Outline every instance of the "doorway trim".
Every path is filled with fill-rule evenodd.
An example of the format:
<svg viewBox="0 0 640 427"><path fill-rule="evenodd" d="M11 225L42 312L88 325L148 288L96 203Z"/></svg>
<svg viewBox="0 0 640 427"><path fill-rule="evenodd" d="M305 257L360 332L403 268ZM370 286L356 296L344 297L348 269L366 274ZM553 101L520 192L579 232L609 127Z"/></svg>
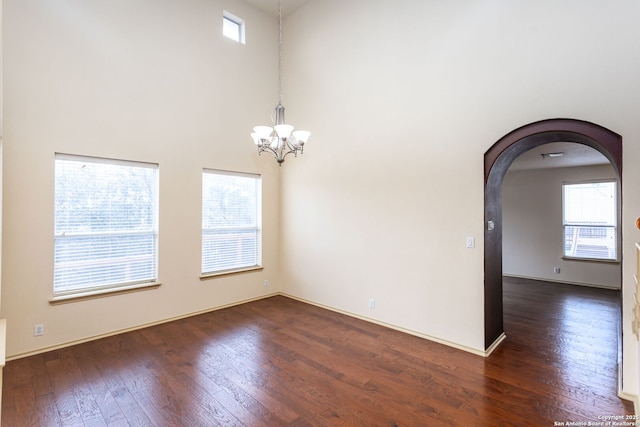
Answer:
<svg viewBox="0 0 640 427"><path fill-rule="evenodd" d="M510 165L521 154L540 145L556 142L573 142L589 146L600 152L610 161L617 173L620 189L620 201L622 196L622 137L615 132L593 123L572 119L548 119L523 126L507 134L497 141L484 155L484 177L485 181L484 192L484 290L485 350L492 348L504 338L502 287L502 201L501 188L504 177Z"/></svg>

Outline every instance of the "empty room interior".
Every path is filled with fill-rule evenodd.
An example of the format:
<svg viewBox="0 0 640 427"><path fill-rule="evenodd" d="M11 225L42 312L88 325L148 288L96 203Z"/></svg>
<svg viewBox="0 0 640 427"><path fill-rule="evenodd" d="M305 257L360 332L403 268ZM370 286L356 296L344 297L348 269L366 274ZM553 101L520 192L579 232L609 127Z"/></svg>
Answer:
<svg viewBox="0 0 640 427"><path fill-rule="evenodd" d="M0 304L1 420L4 425L563 425L569 422L635 422L639 409L640 245L640 48L640 2L634 0L501 1L363 0L0 0L2 37Z"/></svg>

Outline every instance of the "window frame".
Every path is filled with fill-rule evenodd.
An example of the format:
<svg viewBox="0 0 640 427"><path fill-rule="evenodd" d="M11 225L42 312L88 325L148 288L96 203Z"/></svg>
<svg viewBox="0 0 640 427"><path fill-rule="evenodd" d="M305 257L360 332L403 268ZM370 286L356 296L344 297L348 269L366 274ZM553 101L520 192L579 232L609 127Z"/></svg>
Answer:
<svg viewBox="0 0 640 427"><path fill-rule="evenodd" d="M618 263L620 259L620 215L619 192L619 185L618 180L614 178L608 179L597 179L574 181L563 181L561 190L562 196L561 205L562 209L562 259L573 261L582 261L612 263ZM565 187L573 185L596 184L600 183L613 183L613 193L614 225L582 225L566 221L566 206ZM615 257L611 258L578 256L572 255L567 255L566 250L566 227L579 227L585 227L592 228L613 229L613 233L615 240L614 251L615 249Z"/></svg>
<svg viewBox="0 0 640 427"><path fill-rule="evenodd" d="M150 229L145 231L135 230L129 231L117 230L99 231L93 230L71 233L71 238L68 231L59 232L54 225L54 246L53 250L54 256L53 277L53 296L50 300L51 303L62 301L96 296L97 295L128 291L138 289L159 287L158 276L159 267L158 263L159 249L159 165L155 163L115 159L59 153L55 153L54 164L54 203L57 201L58 185L57 169L59 160L86 163L144 168L154 170L152 195L153 199L149 205L153 209ZM131 236L135 235L140 236L146 234L152 236L152 260L150 264L152 275L148 278L106 283L90 284L80 287L76 286L69 289L56 289L56 276L57 272L56 259L58 255L56 244L61 238L65 239L98 237ZM57 213L54 205L54 224L57 220ZM82 263L85 261L76 261Z"/></svg>
<svg viewBox="0 0 640 427"><path fill-rule="evenodd" d="M223 36L238 43L242 44L246 44L245 37L245 21L237 16L225 10L224 9L223 14L222 25L223 23L222 32ZM235 25L237 30L232 37L226 30L228 25Z"/></svg>
<svg viewBox="0 0 640 427"><path fill-rule="evenodd" d="M201 178L201 237L200 278L202 279L231 274L262 269L263 239L262 212L262 176L259 174L207 168L203 168ZM225 176L232 176L255 179L256 188L255 197L255 215L256 223L255 227L233 227L236 229L256 230L256 260L255 264L249 265L240 265L229 268L222 268L205 271L205 229L204 225L205 217L205 182L205 174Z"/></svg>

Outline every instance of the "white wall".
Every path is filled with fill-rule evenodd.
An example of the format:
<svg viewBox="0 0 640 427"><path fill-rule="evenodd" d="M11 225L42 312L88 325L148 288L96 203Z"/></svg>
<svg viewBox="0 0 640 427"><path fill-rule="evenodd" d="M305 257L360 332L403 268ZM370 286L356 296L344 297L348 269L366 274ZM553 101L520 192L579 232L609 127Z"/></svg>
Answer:
<svg viewBox="0 0 640 427"><path fill-rule="evenodd" d="M632 223L640 213L640 194L635 189L640 173L634 165L640 158L640 78L640 53L635 42L640 39L640 3L634 0L541 2L397 0L312 1L288 18L285 24L285 103L290 121L313 132L303 157L284 165L282 184L282 274L286 294L477 350L483 349L483 153L502 136L520 126L543 119L565 117L591 121L621 134L624 139L623 203L624 259L634 260L633 243L640 235ZM624 264L625 391L637 391L637 344L630 330L634 266ZM465 249L465 237L476 237L476 249ZM367 308L368 298L376 298L376 309Z"/></svg>
<svg viewBox="0 0 640 427"><path fill-rule="evenodd" d="M44 0L5 0L4 5L4 59L5 107L2 305L1 317L8 318L7 355L13 357L79 340L259 297L279 290L279 170L272 160L258 156L249 135L253 125L268 121L277 97L277 20L239 1L205 0L137 0L69 0L52 2ZM160 173L159 279L163 286L157 289L52 306L53 246L53 169L55 152L159 163ZM202 167L259 173L263 175L264 270L200 281L200 199ZM247 21L246 45L238 44L221 36L223 8ZM33 338L33 325L44 323L45 336ZM265 290L263 280L270 279L271 287Z"/></svg>
<svg viewBox="0 0 640 427"><path fill-rule="evenodd" d="M611 164L601 166L522 170L509 170L504 179L502 187L503 237L503 274L514 276L619 289L621 285L620 265L616 263L563 260L562 193L563 182L609 179L616 179L616 174ZM560 274L554 274L554 267L560 267Z"/></svg>

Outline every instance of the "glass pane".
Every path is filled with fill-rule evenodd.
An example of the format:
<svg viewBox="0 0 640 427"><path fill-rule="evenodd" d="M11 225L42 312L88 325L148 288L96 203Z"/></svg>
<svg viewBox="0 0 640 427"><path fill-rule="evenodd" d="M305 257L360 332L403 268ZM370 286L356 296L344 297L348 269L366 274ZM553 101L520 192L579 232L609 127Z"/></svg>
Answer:
<svg viewBox="0 0 640 427"><path fill-rule="evenodd" d="M136 235L73 237L56 237L55 242L55 257L54 288L55 292L62 292L135 282L154 281L156 274L156 234L141 234Z"/></svg>
<svg viewBox="0 0 640 427"><path fill-rule="evenodd" d="M616 255L617 242L616 235L616 227L568 226L564 227L564 256L582 258L616 260Z"/></svg>
<svg viewBox="0 0 640 427"><path fill-rule="evenodd" d="M96 232L145 231L151 230L155 227L156 168L126 166L121 164L103 163L65 159L56 161L55 178L55 234L84 233Z"/></svg>
<svg viewBox="0 0 640 427"><path fill-rule="evenodd" d="M240 38L241 30L241 24L238 23L226 17L223 17L223 35L235 41L240 42L241 36Z"/></svg>
<svg viewBox="0 0 640 427"><path fill-rule="evenodd" d="M212 172L203 172L202 230L202 273L208 273L256 266L260 265L260 213L259 209L260 197L260 177L251 175L241 175Z"/></svg>
<svg viewBox="0 0 640 427"><path fill-rule="evenodd" d="M202 241L203 248L202 271L207 272L221 271L239 268L251 267L259 265L259 230L255 229L228 229L224 230L203 230Z"/></svg>
<svg viewBox="0 0 640 427"><path fill-rule="evenodd" d="M592 182L594 183L568 184L563 185L564 199L564 224L581 225L599 225L616 226L616 182Z"/></svg>
<svg viewBox="0 0 640 427"><path fill-rule="evenodd" d="M607 182L592 182L563 185L563 215L564 237L564 256L580 258L617 260L617 212L616 189L617 185L615 181Z"/></svg>
<svg viewBox="0 0 640 427"><path fill-rule="evenodd" d="M157 220L156 204L157 192L157 166L153 165L77 157L58 156L55 163L55 238L54 293L94 289L155 280L157 276Z"/></svg>

